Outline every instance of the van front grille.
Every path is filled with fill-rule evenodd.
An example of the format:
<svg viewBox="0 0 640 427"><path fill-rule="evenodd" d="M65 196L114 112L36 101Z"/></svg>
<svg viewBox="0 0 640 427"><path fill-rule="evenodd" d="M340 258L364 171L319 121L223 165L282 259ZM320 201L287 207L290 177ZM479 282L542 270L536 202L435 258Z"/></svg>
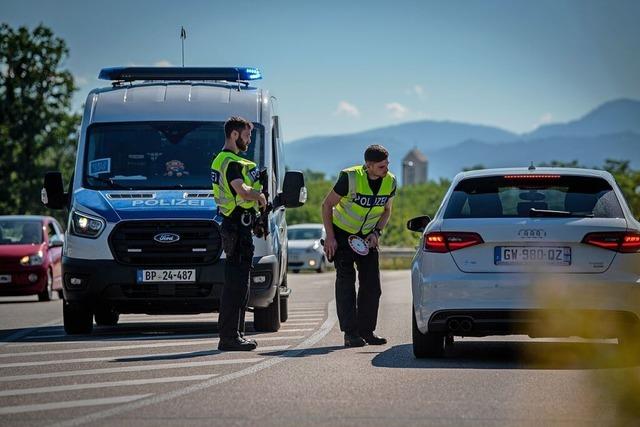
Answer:
<svg viewBox="0 0 640 427"><path fill-rule="evenodd" d="M130 265L165 266L177 267L210 264L218 260L222 251L221 238L218 225L213 221L175 220L165 221L128 221L117 224L110 236L109 241L112 253L117 261ZM165 237L169 234L169 239L160 237Z"/></svg>

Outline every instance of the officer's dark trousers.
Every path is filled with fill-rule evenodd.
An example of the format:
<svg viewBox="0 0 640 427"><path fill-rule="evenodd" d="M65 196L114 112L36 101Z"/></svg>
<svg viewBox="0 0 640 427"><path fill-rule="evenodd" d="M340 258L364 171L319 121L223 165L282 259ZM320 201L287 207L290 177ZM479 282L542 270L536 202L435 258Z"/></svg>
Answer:
<svg viewBox="0 0 640 427"><path fill-rule="evenodd" d="M368 255L364 256L357 255L348 245L345 246L338 238L338 248L334 257L334 263L336 270L336 282L335 287L337 312L341 330L346 333L356 335L368 335L375 330L377 322L377 316L381 291L379 272L378 251L374 249L370 250ZM354 263L357 267L359 283L357 297L355 288L356 274Z"/></svg>
<svg viewBox="0 0 640 427"><path fill-rule="evenodd" d="M225 280L221 295L219 319L219 335L221 339L233 339L239 336L239 331L244 331L244 317L249 295L249 278L252 262L254 249L252 237L251 228L240 224L238 220L224 218L221 228L221 233L224 247L226 252L231 239L236 238L234 250L231 255L227 254L225 269Z"/></svg>

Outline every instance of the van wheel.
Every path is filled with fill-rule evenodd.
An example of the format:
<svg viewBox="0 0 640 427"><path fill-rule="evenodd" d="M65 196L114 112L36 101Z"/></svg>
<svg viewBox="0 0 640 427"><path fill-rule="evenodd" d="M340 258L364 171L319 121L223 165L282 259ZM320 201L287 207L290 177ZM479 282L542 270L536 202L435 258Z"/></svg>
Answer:
<svg viewBox="0 0 640 427"><path fill-rule="evenodd" d="M53 288L52 290L53 282L53 277L52 273L50 269L48 269L47 272L47 279L44 290L38 294L38 300L41 301L48 301L52 300L53 296Z"/></svg>
<svg viewBox="0 0 640 427"><path fill-rule="evenodd" d="M414 311L412 305L412 327L413 349L414 356L417 358L437 358L442 357L444 350L445 338L444 334L439 334L427 332L423 334L418 329Z"/></svg>
<svg viewBox="0 0 640 427"><path fill-rule="evenodd" d="M289 297L281 297L280 300L280 322L283 323L287 321L288 319L288 301ZM282 286L284 289L288 288L287 279L287 273L285 272L281 287Z"/></svg>
<svg viewBox="0 0 640 427"><path fill-rule="evenodd" d="M271 304L265 308L254 308L254 329L258 332L277 332L280 327L280 298L279 285L276 289L276 293Z"/></svg>
<svg viewBox="0 0 640 427"><path fill-rule="evenodd" d="M66 301L63 304L63 320L65 332L70 335L79 334L91 334L93 327L93 316L90 310L76 303L70 303Z"/></svg>
<svg viewBox="0 0 640 427"><path fill-rule="evenodd" d="M113 309L109 307L103 307L96 310L95 316L95 323L100 326L113 326L117 325L119 318L119 313Z"/></svg>

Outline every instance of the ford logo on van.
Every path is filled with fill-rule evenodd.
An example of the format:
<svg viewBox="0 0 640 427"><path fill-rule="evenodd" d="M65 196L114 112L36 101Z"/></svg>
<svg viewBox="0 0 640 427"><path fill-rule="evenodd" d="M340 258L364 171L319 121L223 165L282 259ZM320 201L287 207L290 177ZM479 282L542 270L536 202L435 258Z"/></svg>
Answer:
<svg viewBox="0 0 640 427"><path fill-rule="evenodd" d="M166 233L160 233L155 235L154 238L155 241L161 243L172 243L176 242L180 240L180 236L177 234L172 233L168 233L164 232Z"/></svg>

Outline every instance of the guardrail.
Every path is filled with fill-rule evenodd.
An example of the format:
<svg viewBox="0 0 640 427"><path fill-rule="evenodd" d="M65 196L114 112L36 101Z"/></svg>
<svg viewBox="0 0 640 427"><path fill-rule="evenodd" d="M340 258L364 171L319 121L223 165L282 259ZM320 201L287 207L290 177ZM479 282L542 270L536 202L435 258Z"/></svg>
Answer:
<svg viewBox="0 0 640 427"><path fill-rule="evenodd" d="M416 252L416 248L398 247L386 247L382 246L379 250L380 257L393 258L412 258Z"/></svg>

